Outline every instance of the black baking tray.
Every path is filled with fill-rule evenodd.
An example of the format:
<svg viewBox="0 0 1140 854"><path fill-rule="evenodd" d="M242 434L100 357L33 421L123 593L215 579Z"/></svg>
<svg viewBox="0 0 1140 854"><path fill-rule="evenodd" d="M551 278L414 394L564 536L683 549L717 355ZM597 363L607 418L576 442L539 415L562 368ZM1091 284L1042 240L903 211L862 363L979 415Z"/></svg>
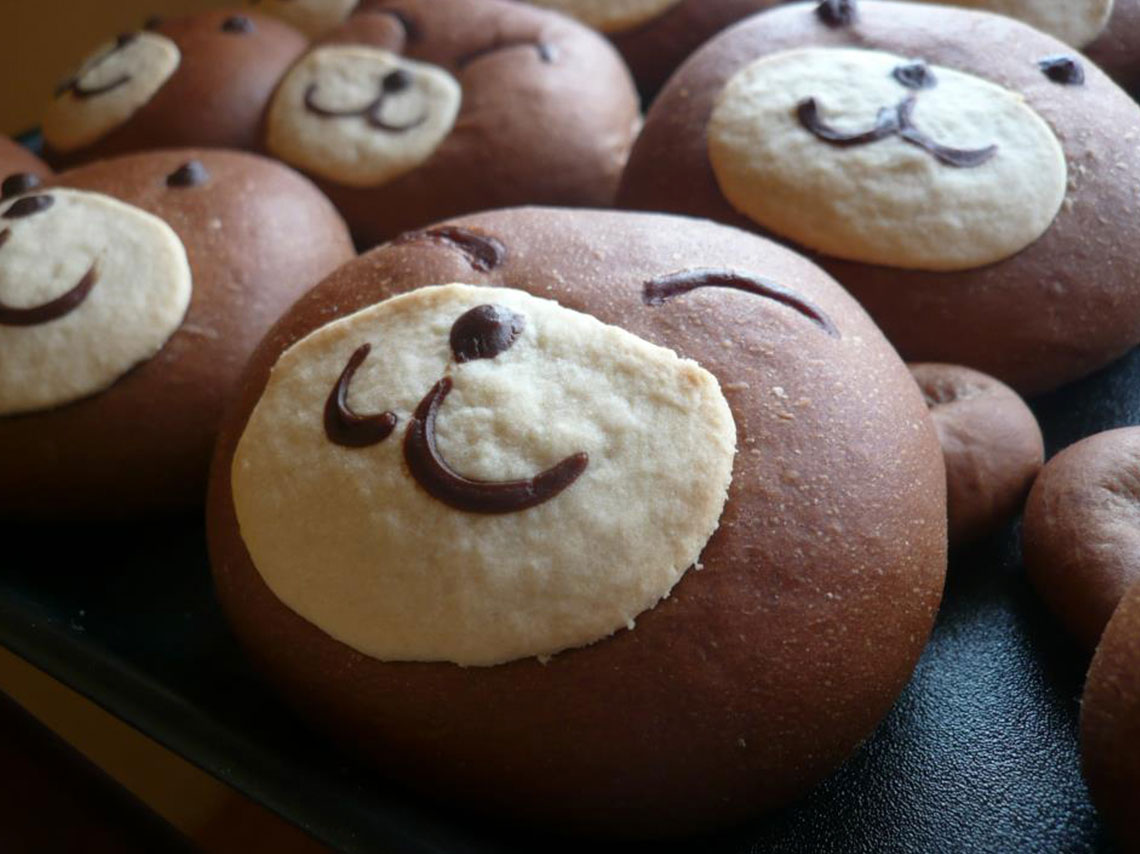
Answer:
<svg viewBox="0 0 1140 854"><path fill-rule="evenodd" d="M842 769L801 803L774 815L713 836L640 844L556 839L511 828L509 819L463 816L383 783L307 731L259 681L229 632L212 591L201 519L196 517L111 524L0 524L0 643L200 767L339 850L351 851L472 853L557 851L690 852L725 854L752 852L1098 852L1114 850L1080 778L1077 738L1079 699L1088 659L1044 611L1024 578L1016 526L952 559L944 601L934 633L910 683L876 733ZM1140 422L1140 350L1094 376L1034 402L1051 454L1088 434Z"/></svg>
<svg viewBox="0 0 1140 854"><path fill-rule="evenodd" d="M1079 697L1088 660L1040 606L1023 575L1016 527L953 558L939 620L912 680L878 730L846 766L797 806L715 836L640 844L560 840L512 829L509 820L464 816L384 784L308 732L264 686L244 659L213 596L201 519L183 518L120 524L0 524L0 643L197 765L340 850L393 852L512 852L601 850L743 854L747 852L1094 852L1113 850L1080 778L1077 736ZM1088 434L1140 421L1140 350L1103 372L1033 403L1047 437L1050 454Z"/></svg>

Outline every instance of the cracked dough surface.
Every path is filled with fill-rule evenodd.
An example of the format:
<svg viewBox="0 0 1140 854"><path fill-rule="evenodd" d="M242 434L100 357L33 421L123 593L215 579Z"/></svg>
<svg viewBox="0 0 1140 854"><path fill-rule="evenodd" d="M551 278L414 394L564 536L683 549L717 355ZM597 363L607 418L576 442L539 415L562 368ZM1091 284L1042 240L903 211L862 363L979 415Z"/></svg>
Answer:
<svg viewBox="0 0 1140 854"><path fill-rule="evenodd" d="M350 315L311 333L282 354L240 440L230 469L236 515L253 563L270 589L289 607L337 640L380 660L449 661L464 665L489 665L586 645L627 627L669 593L717 528L731 479L736 437L735 423L716 379L697 364L589 316L515 290L455 285L422 288ZM497 516L457 512L434 499L410 477L402 453L410 413L445 374L455 382L436 423L439 452L455 470L470 478L493 480L530 477L576 452L589 454L589 467L565 491L529 510ZM343 448L326 439L322 420L324 403L353 350L367 341L373 348L350 385L349 404L358 414L392 410L400 420L388 439L366 448ZM450 355L449 330L459 315L482 303L502 305L525 317L525 327L512 347L495 357L456 364Z"/></svg>
<svg viewBox="0 0 1140 854"><path fill-rule="evenodd" d="M997 13L1021 20L1077 48L1082 48L1099 36L1107 24L1114 5L1113 0L953 0L952 5L972 8ZM918 2L947 4L945 0L913 0Z"/></svg>
<svg viewBox="0 0 1140 854"><path fill-rule="evenodd" d="M312 50L289 72L273 97L267 120L267 146L272 153L288 163L326 179L352 187L378 186L410 171L427 160L452 129L462 100L462 87L447 71L434 65L409 60L386 50L360 46L331 46ZM388 95L371 113L383 123L405 130L387 130L373 126L365 115L321 116L306 108L306 95L324 111L365 113L381 94L384 77L398 71L408 75L410 86Z"/></svg>
<svg viewBox="0 0 1140 854"><path fill-rule="evenodd" d="M27 326L0 326L0 416L55 407L103 390L140 362L153 357L180 325L191 296L191 273L182 242L166 222L138 208L101 194L58 188L35 194L52 197L53 205L27 217L2 219L10 204L0 205L0 232L10 231L0 248L0 302L19 309L42 305L71 290L94 265L98 278L85 299L72 312L49 322Z"/></svg>
<svg viewBox="0 0 1140 854"><path fill-rule="evenodd" d="M91 144L126 122L135 112L149 102L180 66L181 55L177 45L167 37L151 32L136 33L133 42L117 50L114 42L105 43L82 65L76 76L78 83L88 91L108 86L125 77L128 81L104 93L85 97L78 97L70 90L64 91L51 102L44 116L43 129L45 141L54 149L64 152L75 150Z"/></svg>
<svg viewBox="0 0 1140 854"><path fill-rule="evenodd" d="M816 138L797 119L797 104L814 97L821 119L839 131L853 134L872 128L881 109L892 109L912 92L892 77L892 70L914 60L884 52L854 49L807 48L775 53L749 64L732 77L716 101L708 127L708 152L720 190L732 206L769 231L834 257L894 267L942 271L969 269L1005 259L1031 244L1049 228L1066 194L1067 166L1060 143L1047 123L1017 94L975 76L940 66L930 67L938 84L918 92L912 120L922 132L941 145L971 150L997 144L997 154L979 167L951 167L896 135L864 145L839 147Z"/></svg>

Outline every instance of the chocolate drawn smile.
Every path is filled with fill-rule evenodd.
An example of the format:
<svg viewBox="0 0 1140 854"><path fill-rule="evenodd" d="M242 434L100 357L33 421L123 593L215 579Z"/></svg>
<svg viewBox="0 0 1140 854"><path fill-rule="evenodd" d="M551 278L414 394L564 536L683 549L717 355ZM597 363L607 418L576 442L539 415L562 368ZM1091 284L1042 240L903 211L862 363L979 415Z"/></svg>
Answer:
<svg viewBox="0 0 1140 854"><path fill-rule="evenodd" d="M415 119L408 123L400 125L385 121L381 114L387 99L409 89L413 82L412 75L401 69L397 69L385 75L379 82L379 92L373 100L361 108L340 110L323 107L317 101L318 84L314 82L307 87L304 97L304 105L308 111L323 118L363 118L371 127L388 132L399 133L410 131L424 123L429 118L426 109Z"/></svg>
<svg viewBox="0 0 1140 854"><path fill-rule="evenodd" d="M853 147L870 144L895 136L925 151L943 164L958 168L971 168L980 166L992 159L999 149L996 143L979 149L960 149L939 144L914 125L913 114L918 96L917 92L912 92L894 107L885 107L880 109L873 127L865 131L850 133L837 130L829 125L820 117L818 103L814 97L807 98L797 105L796 112L801 125L820 140L837 147Z"/></svg>
<svg viewBox="0 0 1140 854"><path fill-rule="evenodd" d="M93 263L75 286L54 299L36 306L21 308L10 306L0 301L0 325L9 326L26 326L41 325L65 316L82 304L96 283L98 276L97 265ZM10 229L0 230L0 250L11 237ZM21 202L33 199L52 198L49 196L36 196L19 200L13 208ZM10 218L11 208L4 218Z"/></svg>
<svg viewBox="0 0 1140 854"><path fill-rule="evenodd" d="M405 462L415 482L435 499L458 511L488 515L514 513L534 507L555 497L572 484L588 468L589 456L583 452L570 455L555 465L529 478L512 480L490 481L469 478L455 471L442 456L437 446L435 427L439 410L453 386L451 378L446 376L439 380L417 406L406 431L403 449ZM480 305L464 313L453 325L449 341L457 363L494 358L512 347L525 325L524 317L497 305ZM347 405L348 387L353 375L370 351L370 345L364 344L355 351L327 399L324 424L327 437L336 444L348 447L366 447L384 441L396 427L397 419L393 412L364 416L354 413Z"/></svg>
<svg viewBox="0 0 1140 854"><path fill-rule="evenodd" d="M111 92L130 82L133 77L129 74L123 74L102 85L94 87L84 87L81 83L81 78L86 76L113 56L138 39L138 33L127 33L117 37L114 47L96 59L78 75L68 79L56 90L56 96L60 97L69 92L77 99L87 99Z"/></svg>

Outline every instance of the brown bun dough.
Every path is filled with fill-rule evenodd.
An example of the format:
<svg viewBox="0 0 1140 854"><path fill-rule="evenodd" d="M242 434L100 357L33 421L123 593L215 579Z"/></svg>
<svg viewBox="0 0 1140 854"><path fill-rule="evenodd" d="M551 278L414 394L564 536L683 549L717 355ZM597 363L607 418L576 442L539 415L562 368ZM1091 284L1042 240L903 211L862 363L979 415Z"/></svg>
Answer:
<svg viewBox="0 0 1140 854"><path fill-rule="evenodd" d="M1056 133L1069 168L1069 190L1049 230L1018 254L988 265L956 272L933 272L857 263L820 255L815 259L855 295L908 360L964 364L989 373L1029 396L1087 374L1129 350L1140 338L1140 291L1134 285L1132 248L1140 242L1140 218L1131 215L1140 205L1134 183L1124 177L1140 171L1140 153L1128 138L1140 132L1140 109L1098 69L1083 59L1084 85L1059 85L1043 75L1036 61L1057 54L1074 55L1071 48L1012 19L960 9L908 3L860 2L854 23L832 28L821 21L814 4L796 4L763 13L712 40L686 63L654 103L630 160L618 198L621 207L691 213L762 232L760 227L734 209L723 196L710 164L706 128L715 101L731 77L755 59L781 51L809 47L871 48L971 73L1018 93Z"/></svg>
<svg viewBox="0 0 1140 854"><path fill-rule="evenodd" d="M616 52L602 37L566 17L504 0L392 0L362 4L362 10L322 41L321 45L367 45L446 70L462 86L462 99L453 129L419 167L377 186L355 187L314 175L314 179L344 215L360 245L371 246L407 230L451 216L479 210L521 204L610 206L641 118L636 93L627 69ZM548 63L541 58L534 45L545 45L552 59ZM473 60L468 59L497 46L513 45Z"/></svg>
<svg viewBox="0 0 1140 854"><path fill-rule="evenodd" d="M952 546L963 545L995 531L1019 512L1044 459L1044 440L1034 415L1022 399L1009 387L983 373L959 366L936 364L913 364L909 367L927 402L942 445L947 471L949 539Z"/></svg>
<svg viewBox="0 0 1140 854"><path fill-rule="evenodd" d="M165 147L202 147L256 150L262 115L271 94L283 74L308 45L306 37L276 18L244 9L226 9L161 20L148 29L173 41L181 55L178 67L149 101L121 124L94 143L75 150L55 151L48 137L45 157L57 167L74 165L109 156Z"/></svg>
<svg viewBox="0 0 1140 854"><path fill-rule="evenodd" d="M1133 92L1140 83L1140 0L1115 0L1112 14L1104 32L1091 44L1084 49L1085 54L1122 86Z"/></svg>
<svg viewBox="0 0 1140 854"><path fill-rule="evenodd" d="M1103 432L1070 446L1047 463L1030 492L1023 521L1023 547L1026 570L1039 595L1072 635L1088 649L1093 649L1126 590L1140 578L1140 531L1136 499L1140 475L1140 428L1130 427Z"/></svg>
<svg viewBox="0 0 1140 854"><path fill-rule="evenodd" d="M1087 679L1081 706L1081 741L1082 767L1094 804L1125 846L1122 851L1140 850L1140 583L1131 586L1110 620L1094 656Z"/></svg>
<svg viewBox="0 0 1140 854"><path fill-rule="evenodd" d="M0 135L0 182L15 174L31 174L45 179L51 172L50 167L25 147L6 137Z"/></svg>
<svg viewBox="0 0 1140 854"><path fill-rule="evenodd" d="M835 768L867 737L910 677L938 609L946 562L944 476L940 450L921 396L902 363L856 303L811 263L760 238L703 221L662 216L524 208L471 216L453 224L503 243L506 260L484 273L474 268L464 253L430 234L386 245L343 267L300 301L273 329L251 360L240 399L230 411L215 455L208 506L210 551L219 596L238 635L261 671L316 725L402 783L461 806L577 832L659 836L740 820L796 799ZM533 657L491 667L379 662L340 644L286 607L271 593L251 561L235 519L230 465L238 440L280 354L300 338L336 319L418 286L448 282L515 287L589 314L695 360L718 378L736 420L737 450L727 506L699 561L660 604L637 617L636 628L540 662ZM642 285L655 277L693 268L729 268L782 284L821 310L839 330L836 338L785 305L725 288L704 288L655 308L642 303Z"/></svg>
<svg viewBox="0 0 1140 854"><path fill-rule="evenodd" d="M155 214L171 226L185 247L194 281L190 304L182 324L159 351L102 392L59 408L0 418L0 513L19 516L120 515L189 507L201 502L212 444L224 406L254 345L285 308L329 271L355 255L346 228L332 206L307 180L278 164L255 155L209 150L171 150L107 160L58 175L49 185L104 193ZM167 176L189 161L199 161L209 175L203 184L184 187L167 186Z"/></svg>

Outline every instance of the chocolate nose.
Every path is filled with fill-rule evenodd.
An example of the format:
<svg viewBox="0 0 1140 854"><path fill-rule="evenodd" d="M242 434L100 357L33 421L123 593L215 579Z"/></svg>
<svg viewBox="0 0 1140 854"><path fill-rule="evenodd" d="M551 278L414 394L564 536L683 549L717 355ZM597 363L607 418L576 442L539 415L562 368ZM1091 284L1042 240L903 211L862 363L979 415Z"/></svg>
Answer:
<svg viewBox="0 0 1140 854"><path fill-rule="evenodd" d="M450 345L457 362L461 363L481 358L493 358L511 347L525 326L525 318L499 305L480 305L466 312L455 321L450 332Z"/></svg>
<svg viewBox="0 0 1140 854"><path fill-rule="evenodd" d="M412 83L412 77L406 70L398 69L387 74L382 81L383 92L391 94L400 92L410 87Z"/></svg>

